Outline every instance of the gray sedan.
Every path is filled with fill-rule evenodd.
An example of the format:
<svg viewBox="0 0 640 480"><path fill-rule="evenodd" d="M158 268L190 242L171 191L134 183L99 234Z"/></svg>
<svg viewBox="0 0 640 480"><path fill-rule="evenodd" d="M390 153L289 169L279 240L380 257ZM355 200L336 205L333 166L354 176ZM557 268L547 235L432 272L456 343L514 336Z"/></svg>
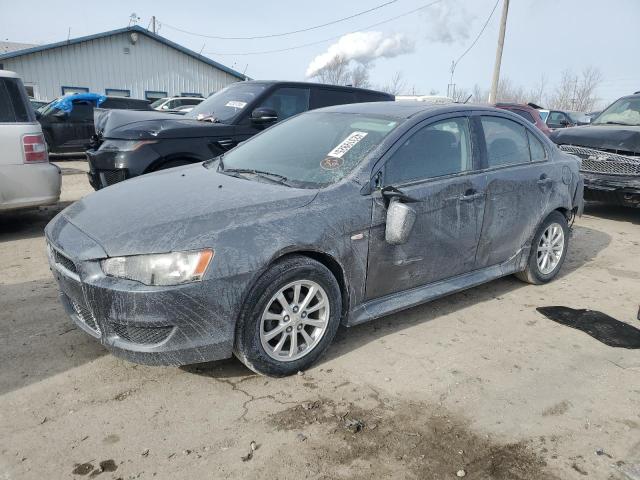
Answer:
<svg viewBox="0 0 640 480"><path fill-rule="evenodd" d="M75 323L117 355L139 363L182 365L236 356L255 372L275 376L287 375L309 367L326 350L340 325L354 325L510 274L537 285L555 278L567 256L569 221L582 210L582 181L577 158L562 152L525 120L507 111L469 105L429 105L383 102L340 106L303 113L269 129L215 160L168 170L127 181L92 194L62 211L46 228L50 264L61 291L61 300Z"/></svg>

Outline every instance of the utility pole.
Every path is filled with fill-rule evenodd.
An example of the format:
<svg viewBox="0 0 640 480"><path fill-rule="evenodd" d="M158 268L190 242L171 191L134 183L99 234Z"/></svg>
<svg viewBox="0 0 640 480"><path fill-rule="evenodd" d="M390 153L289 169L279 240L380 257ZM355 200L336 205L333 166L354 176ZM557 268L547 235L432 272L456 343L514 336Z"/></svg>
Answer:
<svg viewBox="0 0 640 480"><path fill-rule="evenodd" d="M496 103L497 93L500 75L501 60L502 56L508 12L509 4L509 0L504 0L498 43L496 54L493 76L489 99L489 103L492 104Z"/></svg>
<svg viewBox="0 0 640 480"><path fill-rule="evenodd" d="M156 17L154 16L152 16L152 31L155 35L157 33L156 30Z"/></svg>

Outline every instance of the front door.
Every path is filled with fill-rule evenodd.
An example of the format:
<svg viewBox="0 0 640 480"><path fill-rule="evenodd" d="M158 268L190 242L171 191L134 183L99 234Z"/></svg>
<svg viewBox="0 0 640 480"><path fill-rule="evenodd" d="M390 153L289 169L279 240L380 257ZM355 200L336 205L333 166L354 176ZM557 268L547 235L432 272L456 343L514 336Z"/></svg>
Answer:
<svg viewBox="0 0 640 480"><path fill-rule="evenodd" d="M388 203L379 192L375 194L370 242L366 288L366 299L372 299L446 279L473 270L477 244L481 230L484 208L485 175L477 172L477 150L473 141L468 116L431 119L427 124L417 126L398 142L396 149L386 157L383 169L383 185L395 187L414 200L410 205L418 215L407 243L400 245L390 245L385 240L385 223Z"/></svg>
<svg viewBox="0 0 640 480"><path fill-rule="evenodd" d="M485 138L487 171L486 204L482 232L477 254L477 267L481 268L496 265L513 258L532 237L542 216L547 208L554 185L562 181L561 175L547 159L548 154L543 143L525 126L510 119L498 116L482 116L480 121Z"/></svg>

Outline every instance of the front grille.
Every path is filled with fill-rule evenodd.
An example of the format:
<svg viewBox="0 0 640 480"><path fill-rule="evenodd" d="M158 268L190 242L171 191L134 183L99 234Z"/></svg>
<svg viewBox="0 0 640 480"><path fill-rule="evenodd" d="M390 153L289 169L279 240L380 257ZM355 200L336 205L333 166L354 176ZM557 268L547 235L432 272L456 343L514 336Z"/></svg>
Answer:
<svg viewBox="0 0 640 480"><path fill-rule="evenodd" d="M99 335L101 332L93 313L89 310L87 306L82 303L76 301L72 299L69 299L72 307L80 321L90 328L92 330Z"/></svg>
<svg viewBox="0 0 640 480"><path fill-rule="evenodd" d="M117 336L129 342L134 343L148 345L157 344L162 342L167 339L173 328L174 327L139 327L114 323L112 325L113 329Z"/></svg>
<svg viewBox="0 0 640 480"><path fill-rule="evenodd" d="M60 265L67 270L75 274L78 274L77 266L72 260L61 253L57 250L50 246L49 247L49 251L52 258L53 262Z"/></svg>
<svg viewBox="0 0 640 480"><path fill-rule="evenodd" d="M126 170L120 169L118 170L104 170L100 171L100 175L102 178L103 185L107 186L115 184L125 180L126 178Z"/></svg>
<svg viewBox="0 0 640 480"><path fill-rule="evenodd" d="M560 150L579 156L582 164L580 170L589 173L598 173L612 175L625 175L629 176L640 175L640 157L633 157L605 151L570 145L561 145Z"/></svg>

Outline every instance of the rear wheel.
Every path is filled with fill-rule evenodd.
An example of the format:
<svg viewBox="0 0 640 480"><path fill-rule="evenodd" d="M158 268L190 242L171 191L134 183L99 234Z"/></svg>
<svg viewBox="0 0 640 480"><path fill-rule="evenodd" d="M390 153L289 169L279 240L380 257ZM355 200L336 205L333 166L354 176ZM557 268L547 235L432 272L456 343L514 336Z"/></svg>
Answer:
<svg viewBox="0 0 640 480"><path fill-rule="evenodd" d="M342 309L341 292L335 277L324 265L312 259L301 256L293 256L276 263L258 280L246 299L238 322L234 352L239 359L255 372L276 377L289 375L306 369L318 359L330 344L338 328Z"/></svg>
<svg viewBox="0 0 640 480"><path fill-rule="evenodd" d="M526 282L534 284L542 284L550 281L557 276L563 264L567 254L569 235L569 231L566 217L557 211L554 211L543 221L535 235L532 243L530 256L527 266L525 270L516 274L518 278Z"/></svg>

